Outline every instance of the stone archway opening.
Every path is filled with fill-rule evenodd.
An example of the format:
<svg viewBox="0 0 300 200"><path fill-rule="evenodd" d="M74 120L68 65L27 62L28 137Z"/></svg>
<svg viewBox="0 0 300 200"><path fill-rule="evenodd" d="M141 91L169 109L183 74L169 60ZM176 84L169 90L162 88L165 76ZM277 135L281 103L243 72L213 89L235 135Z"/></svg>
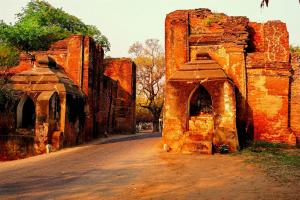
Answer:
<svg viewBox="0 0 300 200"><path fill-rule="evenodd" d="M204 115L206 114L211 115L213 112L212 99L208 91L201 85L200 85L192 95L189 103L190 104L189 117L196 116Z"/></svg>
<svg viewBox="0 0 300 200"><path fill-rule="evenodd" d="M35 125L35 120L36 116L35 111L35 105L33 101L30 97L26 96L27 97L23 97L20 101L17 108L17 127L19 128L30 129L34 129Z"/></svg>
<svg viewBox="0 0 300 200"><path fill-rule="evenodd" d="M197 136L203 138L200 140L204 140L211 141L214 128L213 104L212 98L210 94L206 89L204 86L200 85L191 93L191 95L189 99L189 107L188 126L188 130L186 130L190 133L194 133L192 134Z"/></svg>
<svg viewBox="0 0 300 200"><path fill-rule="evenodd" d="M50 99L49 102L49 122L53 127L53 131L59 130L60 126L60 109L61 111L60 104L60 100L58 95L56 94L58 93L54 93Z"/></svg>

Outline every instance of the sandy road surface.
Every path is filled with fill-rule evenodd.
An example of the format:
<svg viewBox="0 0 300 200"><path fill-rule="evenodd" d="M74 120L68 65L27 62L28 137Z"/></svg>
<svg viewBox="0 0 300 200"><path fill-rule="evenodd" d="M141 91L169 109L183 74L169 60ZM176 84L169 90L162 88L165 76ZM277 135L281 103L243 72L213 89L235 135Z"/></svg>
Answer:
<svg viewBox="0 0 300 200"><path fill-rule="evenodd" d="M149 134L129 139L111 140L105 144L95 143L64 150L48 155L44 155L22 160L0 163L0 199L120 199L124 200L129 199L185 199L189 200L194 199L253 199L257 200L264 199L300 199L300 190L291 184L285 184L277 182L263 174L259 169L245 163L241 158L225 155L208 156L204 155L186 155L162 152L160 145L160 136Z"/></svg>

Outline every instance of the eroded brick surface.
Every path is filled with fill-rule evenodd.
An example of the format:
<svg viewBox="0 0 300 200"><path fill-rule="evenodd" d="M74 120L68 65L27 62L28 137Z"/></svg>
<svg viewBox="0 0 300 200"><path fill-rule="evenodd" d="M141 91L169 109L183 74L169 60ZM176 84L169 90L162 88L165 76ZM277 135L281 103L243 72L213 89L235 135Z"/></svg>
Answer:
<svg viewBox="0 0 300 200"><path fill-rule="evenodd" d="M105 59L105 70L104 74L108 77L117 82L117 86L116 97L114 101L114 114L113 118L114 118L112 129L112 131L116 132L120 132L135 133L135 105L136 93L135 95L136 83L135 81L136 67L135 65L130 59L122 58L120 59Z"/></svg>
<svg viewBox="0 0 300 200"><path fill-rule="evenodd" d="M106 75L104 73L105 68L104 61L104 52L101 46L97 45L90 37L79 35L75 35L57 42L51 45L48 51L43 51L30 52L31 56L21 54L19 65L11 68L7 71L2 71L0 75L9 75L9 86L20 92L20 103L24 97L29 98L33 101L35 117L34 127L30 127L31 133L34 137L34 146L36 153L45 153L47 150L47 144L52 144L52 150L56 150L66 146L76 145L103 135L111 131L117 130L121 132L134 133L135 129L135 64L129 59L122 59L110 60L106 69L111 71ZM18 118L22 118L21 112L23 104L18 103L17 108L11 116L11 120L0 120L0 124L11 122L8 132L13 133L18 132L22 125L17 125ZM56 104L52 102L53 95L57 95L58 103ZM54 112L57 119L51 118Z"/></svg>
<svg viewBox="0 0 300 200"><path fill-rule="evenodd" d="M245 17L231 17L221 13L213 13L207 9L198 9L194 10L178 10L167 15L165 24L166 38L166 80L164 114L163 142L173 150L195 152L202 148L208 149L207 145L202 145L209 140L216 149L220 146L228 145L231 152L238 149L237 137L241 141L251 138L273 142L285 142L291 144L296 144L295 130L299 129L295 122L298 118L299 109L297 105L298 95L297 72L292 80L288 34L285 23L278 21L270 21L266 23L252 23ZM197 127L206 127L206 123L198 121L196 126L194 119L198 116L190 116L189 112L191 101L190 97L199 85L205 86L212 99L213 112L211 116L214 122L212 140L206 138L203 130L196 134ZM225 76L220 75L218 69L223 69Z"/></svg>
<svg viewBox="0 0 300 200"><path fill-rule="evenodd" d="M292 129L295 133L297 137L297 143L300 143L300 111L299 113L300 109L300 54L298 53L294 54L292 54L292 60L291 58L292 63L293 75L291 82L291 92L290 97L291 95L290 106L291 111L290 116L291 116L290 121L290 125Z"/></svg>

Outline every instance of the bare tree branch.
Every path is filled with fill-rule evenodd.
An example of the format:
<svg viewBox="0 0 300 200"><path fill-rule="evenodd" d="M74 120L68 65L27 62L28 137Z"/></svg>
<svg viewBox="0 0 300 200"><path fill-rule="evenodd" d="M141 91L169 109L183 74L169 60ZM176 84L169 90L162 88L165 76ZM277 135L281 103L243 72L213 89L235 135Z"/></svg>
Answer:
<svg viewBox="0 0 300 200"><path fill-rule="evenodd" d="M159 44L159 40L155 39L147 39L144 44L136 42L130 47L129 52L132 56L137 66L137 90L138 98L145 98L145 101L143 103L139 103L139 106L146 109L151 113L153 117L154 131L156 131L155 125L156 127L162 110L163 102L163 88L165 72L164 53L162 46Z"/></svg>

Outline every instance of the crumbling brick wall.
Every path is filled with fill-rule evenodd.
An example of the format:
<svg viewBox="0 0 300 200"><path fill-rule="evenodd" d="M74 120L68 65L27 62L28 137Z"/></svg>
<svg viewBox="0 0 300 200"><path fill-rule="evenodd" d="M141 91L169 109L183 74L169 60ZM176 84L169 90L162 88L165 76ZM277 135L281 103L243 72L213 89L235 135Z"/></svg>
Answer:
<svg viewBox="0 0 300 200"><path fill-rule="evenodd" d="M104 53L101 47L94 42L91 38L79 35L75 35L57 42L51 45L48 51L42 51L30 52L31 56L25 56L25 54L21 54L20 63L18 66L10 68L8 74L11 76L30 69L39 65L33 60L38 60L43 57L49 57L52 61L57 69L61 70L67 76L78 86L77 89L82 91L86 98L81 106L85 113L85 124L81 124L77 122L71 122L66 113L64 116L61 123L61 129L64 133L65 139L64 143L68 146L77 144L89 140L97 135L95 113L97 112L98 102L98 98L100 98L99 78L101 73L103 74L103 61ZM73 107L73 99L66 99L66 93L61 91L60 97L64 104L62 105L68 105L64 109L68 108L77 110L79 108ZM39 91L24 91L22 92L30 93L41 92ZM78 136L78 130L80 130L80 136Z"/></svg>
<svg viewBox="0 0 300 200"><path fill-rule="evenodd" d="M107 132L114 131L135 133L135 64L129 59L112 59L107 62L107 73L110 77L104 75L104 52L101 46L96 44L90 37L79 35L74 35L70 37L52 44L47 51L42 51L30 52L30 56L21 53L19 65L11 68L7 71L1 71L0 75L7 75L15 80L10 80L14 88L29 95L34 95L35 100L43 91L58 91L61 105L60 131L54 130L54 124L49 124L48 131L53 132L53 141L55 144L55 148L60 148L61 137L64 137L63 145L68 146L78 144L100 136ZM45 145L43 144L44 133L40 127L36 127L35 134L36 140L38 144L34 144L40 152L45 152ZM37 107L36 114L42 114L48 110L41 108L47 106L48 102L38 103L34 100ZM43 63L46 66L40 66L39 60L46 59ZM39 73L39 78L37 79L36 73ZM41 125L41 123L36 123L36 125Z"/></svg>
<svg viewBox="0 0 300 200"><path fill-rule="evenodd" d="M229 145L230 151L235 151L238 149L236 123L235 90L228 95L224 93L224 85L228 79L232 80L237 89L237 105L239 109L239 119L244 117L246 93L245 70L245 58L244 49L248 42L246 42L248 35L247 29L248 19L244 17L229 17L223 14L215 14L207 9L197 9L195 10L178 10L167 15L165 23L165 27L166 39L165 43L166 51L166 81L164 111L164 118L163 141L173 150L181 150L186 149L184 144L194 139L185 136L189 134L189 129L187 125L188 118L190 117L188 111L189 97L196 86L201 84L208 90L213 100L215 129L212 143L216 147L223 144ZM190 72L190 75L173 82L171 79L181 70L181 75L184 76L185 71L189 71L190 65L196 62L198 68L204 70L201 72ZM216 75L209 67L209 63L215 63L214 66L219 66L221 71L226 73L227 76L220 80L214 76ZM203 54L208 54L211 59L205 65L197 64L197 56ZM193 145L189 145L188 151L194 151L199 147L192 147L202 141L192 141ZM223 111L231 102L233 106L227 112ZM226 95L230 97L230 103L224 101ZM200 80L201 73L206 74ZM202 151L200 146L198 151Z"/></svg>
<svg viewBox="0 0 300 200"><path fill-rule="evenodd" d="M191 62L199 62L197 57L206 52L211 59L219 65L235 86L236 106L236 124L239 134L240 142L248 139L261 140L273 142L283 142L291 144L296 144L295 135L291 129L296 133L298 128L295 122L298 118L299 109L297 102L297 83L298 77L295 66L292 80L288 31L285 24L279 21L272 21L265 23L252 23L245 17L231 17L221 13L213 13L207 9L197 9L195 10L178 10L167 15L165 24L166 72L166 83L164 113L164 142L170 145L172 149L177 149L180 144L180 140L186 130L186 105L188 101L185 92L189 93L191 84L195 83L197 78L202 76L200 72L189 73L195 78L184 83L172 83L168 81L179 71L188 71L191 66ZM205 69L205 65L198 64L198 68Z"/></svg>
<svg viewBox="0 0 300 200"><path fill-rule="evenodd" d="M100 98L100 85L99 80L103 72L103 64L104 52L101 46L95 44L95 43L90 37L79 35L75 35L63 40L59 41L51 45L50 49L45 53L56 61L58 67L63 68L66 73L82 91L83 91L87 98L86 101L87 105L85 109L86 113L85 126L84 130L85 132L84 136L83 141L92 139L99 136L99 132L97 124L96 115L99 107L98 100ZM36 53L38 56L39 52Z"/></svg>
<svg viewBox="0 0 300 200"><path fill-rule="evenodd" d="M251 39L249 43L250 51L247 55L247 74L248 96L250 126L253 125L254 139L275 142L280 142L295 143L295 136L289 132L289 116L290 74L291 67L289 57L290 59L290 54L287 29L285 24L279 21L270 21L264 24L258 23L249 23L250 39Z"/></svg>
<svg viewBox="0 0 300 200"><path fill-rule="evenodd" d="M40 54L46 54L55 60L57 67L62 68L65 72L84 93L86 96L86 102L85 111L86 113L84 131L84 135L81 141L86 141L99 136L99 132L97 124L96 115L99 107L98 100L100 98L100 85L99 80L103 72L103 64L104 52L101 46L95 44L95 43L90 37L79 35L75 35L65 39L57 42L51 45L50 49L46 52L35 52L36 57Z"/></svg>
<svg viewBox="0 0 300 200"><path fill-rule="evenodd" d="M113 132L114 112L115 106L115 102L117 94L118 86L118 82L104 75L103 75L100 81L100 94L101 98L98 99L99 104L97 118L97 122L98 130L99 134L104 135Z"/></svg>
<svg viewBox="0 0 300 200"><path fill-rule="evenodd" d="M135 133L135 102L136 96L135 92L136 88L136 82L135 78L136 70L135 64L130 59L123 58L119 59L105 59L105 70L104 74L114 80L118 82L117 91L113 113L114 122L113 123L113 130L117 132L122 132Z"/></svg>
<svg viewBox="0 0 300 200"><path fill-rule="evenodd" d="M300 54L298 53L293 53L291 59L292 69L293 75L291 79L290 92L291 90L290 99L290 124L291 130L295 132L297 138L297 142L299 145L300 141L300 93Z"/></svg>

